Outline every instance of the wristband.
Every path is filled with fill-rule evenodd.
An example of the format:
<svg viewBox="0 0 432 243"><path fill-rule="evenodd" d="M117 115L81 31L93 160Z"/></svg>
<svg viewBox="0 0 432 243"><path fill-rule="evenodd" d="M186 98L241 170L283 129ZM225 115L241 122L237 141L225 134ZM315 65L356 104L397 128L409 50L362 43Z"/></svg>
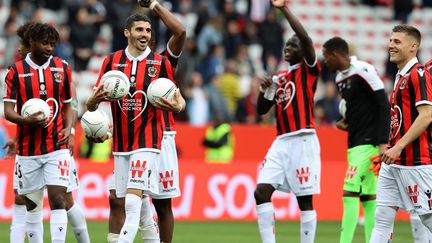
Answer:
<svg viewBox="0 0 432 243"><path fill-rule="evenodd" d="M71 135L75 135L75 128L71 128L70 133Z"/></svg>
<svg viewBox="0 0 432 243"><path fill-rule="evenodd" d="M155 7L158 3L159 5L159 2L155 0L155 1L152 2L149 6L150 9L153 10L154 10Z"/></svg>

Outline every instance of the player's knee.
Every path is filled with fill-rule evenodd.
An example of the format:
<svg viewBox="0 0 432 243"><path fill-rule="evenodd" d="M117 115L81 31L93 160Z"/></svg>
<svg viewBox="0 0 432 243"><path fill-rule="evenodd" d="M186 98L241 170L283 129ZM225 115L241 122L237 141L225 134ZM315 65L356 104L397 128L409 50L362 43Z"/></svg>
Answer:
<svg viewBox="0 0 432 243"><path fill-rule="evenodd" d="M71 192L67 193L66 192L65 199L65 207L67 211L71 208L72 208L74 204L74 200Z"/></svg>
<svg viewBox="0 0 432 243"><path fill-rule="evenodd" d="M125 206L124 202L124 198L119 198L116 196L114 191L111 191L110 195L109 196L109 201L110 209L113 210L123 210Z"/></svg>
<svg viewBox="0 0 432 243"><path fill-rule="evenodd" d="M65 199L65 194L63 193L51 193L53 194L49 195L49 199L50 205L52 210L59 209L65 209L65 204L66 206Z"/></svg>
<svg viewBox="0 0 432 243"><path fill-rule="evenodd" d="M306 196L299 196L297 197L298 205L301 211L306 211L315 209L313 207L313 197L312 195L308 195Z"/></svg>
<svg viewBox="0 0 432 243"><path fill-rule="evenodd" d="M25 195L26 199L26 207L28 212L34 213L42 211L43 205L43 189L41 189L39 190Z"/></svg>
<svg viewBox="0 0 432 243"><path fill-rule="evenodd" d="M269 194L266 189L259 186L258 186L254 192L254 197L257 205L259 205L265 203L270 202L271 194Z"/></svg>
<svg viewBox="0 0 432 243"><path fill-rule="evenodd" d="M17 205L25 205L26 203L25 197L21 195L20 195L17 193L15 193L14 202Z"/></svg>
<svg viewBox="0 0 432 243"><path fill-rule="evenodd" d="M153 200L153 204L154 204L156 210L159 217L169 216L173 214L172 211L171 199L156 199L158 200Z"/></svg>
<svg viewBox="0 0 432 243"><path fill-rule="evenodd" d="M385 229L392 228L393 226L394 219L397 211L394 209L390 207L386 206L378 206L376 207L375 216L375 227L378 228Z"/></svg>

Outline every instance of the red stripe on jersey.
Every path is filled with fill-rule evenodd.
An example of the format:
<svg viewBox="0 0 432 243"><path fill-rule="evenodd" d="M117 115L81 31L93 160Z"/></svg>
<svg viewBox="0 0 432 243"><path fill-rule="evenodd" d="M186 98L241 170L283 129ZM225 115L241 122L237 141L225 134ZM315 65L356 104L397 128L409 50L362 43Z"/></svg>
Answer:
<svg viewBox="0 0 432 243"><path fill-rule="evenodd" d="M32 98L39 98L45 100L49 104L52 111L49 120L49 126L45 128L36 127L32 127L28 125L17 125L17 150L19 155L26 156L40 155L62 149L66 149L66 145L58 146L57 142L60 138L58 134L65 127L65 120L61 114L63 107L63 101L71 99L72 96L70 87L71 83L71 74L69 66L63 62L60 58L53 57L50 62L49 66L43 70L42 78L43 82L40 82L39 74L37 70L32 68L26 61L19 61L10 68L6 80L7 88L6 99L16 100L17 111L20 115L23 104L28 100Z"/></svg>
<svg viewBox="0 0 432 243"><path fill-rule="evenodd" d="M389 142L389 146L392 147L406 134L418 116L418 112L416 107L416 103L421 102L430 102L432 99L432 81L429 72L425 71L423 67L418 63L411 68L411 69L408 73L400 78L391 96L391 132ZM432 140L432 128L430 125L420 136L402 150L400 157L396 160L395 164L408 166L427 165L432 164L432 151L430 147Z"/></svg>
<svg viewBox="0 0 432 243"><path fill-rule="evenodd" d="M162 113L163 114L159 114L161 118L162 125L163 131L175 131L175 120L172 112L166 111L157 111ZM162 53L161 51L161 55L165 56L169 61L171 65L173 74L175 73L176 65L177 67L178 58L176 57L171 56L167 49L165 49ZM172 79L176 84L177 86L177 82L173 79Z"/></svg>
<svg viewBox="0 0 432 243"><path fill-rule="evenodd" d="M283 71L278 72L279 84L275 98L276 105L275 114L277 122L277 131L278 135L295 132L304 129L314 129L314 123L313 112L314 104L313 99L320 69L320 65L318 61L315 66L311 67L302 62L299 67L293 70Z"/></svg>
<svg viewBox="0 0 432 243"><path fill-rule="evenodd" d="M170 64L166 58L156 53L151 52L147 57L141 61L137 61L135 70L133 70L133 62L128 59L124 51L118 51L105 59L96 85L99 85L100 80L104 73L110 70L119 70L125 73L129 77L131 84L129 95L119 101L111 102L111 108L114 122L113 127L113 152L128 152L142 148L149 148L160 149L162 134L162 126L156 114L156 110L148 101L146 96L147 88L152 81L160 77L164 77L172 79L173 76Z"/></svg>

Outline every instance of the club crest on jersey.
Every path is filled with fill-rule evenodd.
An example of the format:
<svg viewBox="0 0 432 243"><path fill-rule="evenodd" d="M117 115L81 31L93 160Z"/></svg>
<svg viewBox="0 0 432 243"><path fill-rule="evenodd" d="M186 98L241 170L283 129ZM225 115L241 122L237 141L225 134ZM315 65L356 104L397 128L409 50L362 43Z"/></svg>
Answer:
<svg viewBox="0 0 432 243"><path fill-rule="evenodd" d="M404 78L402 80L399 88L400 90L405 89L407 80Z"/></svg>
<svg viewBox="0 0 432 243"><path fill-rule="evenodd" d="M156 75L158 71L158 69L156 67L152 66L151 65L148 69L148 76L152 77L152 78L156 77Z"/></svg>
<svg viewBox="0 0 432 243"><path fill-rule="evenodd" d="M63 80L63 75L61 73L57 72L53 74L54 78L54 79L57 83L61 83Z"/></svg>
<svg viewBox="0 0 432 243"><path fill-rule="evenodd" d="M47 93L45 84L41 83L40 86L40 95L46 95L46 93Z"/></svg>

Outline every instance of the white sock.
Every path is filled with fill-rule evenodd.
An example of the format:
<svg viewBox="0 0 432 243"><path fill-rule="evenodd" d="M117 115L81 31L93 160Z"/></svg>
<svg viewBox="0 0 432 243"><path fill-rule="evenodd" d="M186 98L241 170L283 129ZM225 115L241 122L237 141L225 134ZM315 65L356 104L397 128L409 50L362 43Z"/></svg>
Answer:
<svg viewBox="0 0 432 243"><path fill-rule="evenodd" d="M127 194L125 200L125 208L126 216L124 224L120 232L120 236L118 242L121 243L133 243L134 240L137 232L140 219L141 204L142 204L141 198L136 195L132 194Z"/></svg>
<svg viewBox="0 0 432 243"><path fill-rule="evenodd" d="M27 212L26 215L26 232L28 237L29 243L43 243L43 231L44 233L43 226L43 218L42 211L37 211L39 212Z"/></svg>
<svg viewBox="0 0 432 243"><path fill-rule="evenodd" d="M67 217L67 213L65 209L57 209L55 210L51 210L50 225L51 235L51 239L52 243L64 243L66 238L67 226L68 221Z"/></svg>
<svg viewBox="0 0 432 243"><path fill-rule="evenodd" d="M139 229L141 234L141 236L145 243L158 243L160 242L159 233L159 229L157 223L154 219L153 214L153 210L151 206L150 201L148 196L146 196L142 199L142 203L140 217L140 225Z"/></svg>
<svg viewBox="0 0 432 243"><path fill-rule="evenodd" d="M307 211L301 211L301 215L300 232L301 243L313 243L315 238L316 227L317 221L317 215L315 210L309 210Z"/></svg>
<svg viewBox="0 0 432 243"><path fill-rule="evenodd" d="M375 225L371 235L370 243L388 243L392 233L393 229L393 224L397 211L394 209L390 207L386 206L378 206L376 207L375 216Z"/></svg>
<svg viewBox="0 0 432 243"><path fill-rule="evenodd" d="M26 206L24 205L20 205L14 204L14 208L11 225L10 230L10 242L13 243L24 243L26 227Z"/></svg>
<svg viewBox="0 0 432 243"><path fill-rule="evenodd" d="M110 243L116 243L118 242L119 234L112 233L108 233L107 238L107 242Z"/></svg>
<svg viewBox="0 0 432 243"><path fill-rule="evenodd" d="M67 211L67 214L68 220L71 225L76 239L78 243L90 243L89 235L88 233L87 226L84 214L80 206L75 202L74 201L74 205Z"/></svg>
<svg viewBox="0 0 432 243"><path fill-rule="evenodd" d="M275 225L274 212L274 208L271 202L267 202L269 203L264 203L256 206L257 214L257 218L259 230L261 237L263 243L275 243Z"/></svg>
<svg viewBox="0 0 432 243"><path fill-rule="evenodd" d="M422 224L421 220L418 215L415 215L411 214L410 217L411 226L412 234L414 241L414 243L429 243L428 239L429 235L429 230Z"/></svg>

